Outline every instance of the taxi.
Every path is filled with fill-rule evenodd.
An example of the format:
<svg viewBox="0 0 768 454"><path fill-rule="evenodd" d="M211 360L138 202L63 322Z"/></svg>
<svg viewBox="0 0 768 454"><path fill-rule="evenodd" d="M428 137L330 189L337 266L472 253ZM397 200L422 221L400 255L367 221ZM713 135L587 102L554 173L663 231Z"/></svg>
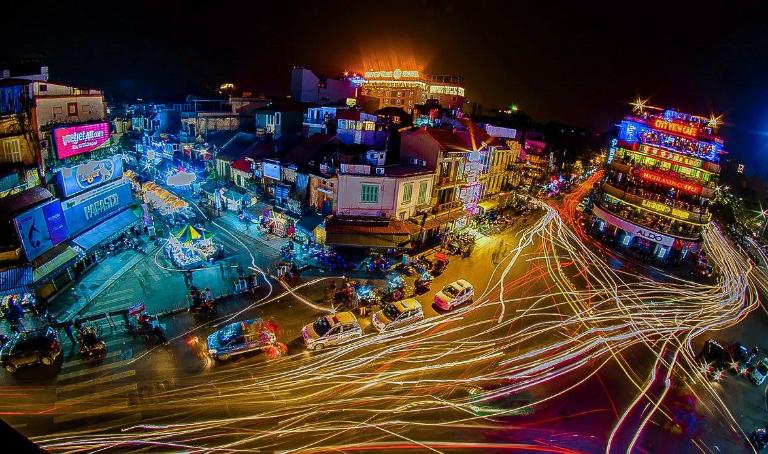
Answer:
<svg viewBox="0 0 768 454"><path fill-rule="evenodd" d="M333 346L341 344L358 337L362 337L362 330L356 318L352 312L339 312L334 314L323 316L312 323L305 326L302 331L302 338L308 350L317 351L329 346Z"/></svg>
<svg viewBox="0 0 768 454"><path fill-rule="evenodd" d="M436 294L434 298L434 302L437 307L444 310L449 310L456 306L471 300L474 294L474 288L471 283L463 279L459 279L449 284Z"/></svg>
<svg viewBox="0 0 768 454"><path fill-rule="evenodd" d="M372 319L372 325L380 332L395 329L418 321L423 319L424 315L421 304L414 298L407 299L386 304L382 309L373 314Z"/></svg>

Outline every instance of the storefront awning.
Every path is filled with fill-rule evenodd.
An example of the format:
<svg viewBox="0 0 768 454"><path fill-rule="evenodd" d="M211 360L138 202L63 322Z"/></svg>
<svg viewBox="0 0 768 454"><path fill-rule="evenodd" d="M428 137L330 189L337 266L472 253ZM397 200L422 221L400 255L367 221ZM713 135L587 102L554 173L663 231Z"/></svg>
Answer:
<svg viewBox="0 0 768 454"><path fill-rule="evenodd" d="M126 210L101 223L77 237L72 241L86 251L88 251L114 235L119 233L136 224L140 219L130 210Z"/></svg>
<svg viewBox="0 0 768 454"><path fill-rule="evenodd" d="M337 246L368 248L408 248L410 241L410 235L376 234L352 233L326 233L325 244Z"/></svg>
<svg viewBox="0 0 768 454"><path fill-rule="evenodd" d="M439 214L429 219L424 223L423 230L430 230L441 226L449 223L466 216L466 212L463 210L457 210L451 212Z"/></svg>
<svg viewBox="0 0 768 454"><path fill-rule="evenodd" d="M32 267L27 266L19 267L10 268L0 271L0 296L7 295L12 295L22 293L27 293L32 291L33 277Z"/></svg>
<svg viewBox="0 0 768 454"><path fill-rule="evenodd" d="M483 201L478 204L479 207L483 209L483 212L487 212L491 210L492 210L498 206L498 202L496 201Z"/></svg>
<svg viewBox="0 0 768 454"><path fill-rule="evenodd" d="M38 282L73 263L77 257L78 254L76 249L66 244L61 244L56 247L42 256L34 260L33 264L33 278L34 282Z"/></svg>

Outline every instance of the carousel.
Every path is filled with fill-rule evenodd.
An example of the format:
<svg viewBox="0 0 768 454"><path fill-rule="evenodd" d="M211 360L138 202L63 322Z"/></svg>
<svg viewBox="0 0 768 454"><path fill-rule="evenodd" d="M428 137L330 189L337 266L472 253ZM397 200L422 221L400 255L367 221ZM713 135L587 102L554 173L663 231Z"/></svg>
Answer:
<svg viewBox="0 0 768 454"><path fill-rule="evenodd" d="M207 262L213 261L221 249L212 239L210 235L204 229L187 225L178 232L171 236L166 244L165 249L166 256L179 268L187 270L201 266Z"/></svg>

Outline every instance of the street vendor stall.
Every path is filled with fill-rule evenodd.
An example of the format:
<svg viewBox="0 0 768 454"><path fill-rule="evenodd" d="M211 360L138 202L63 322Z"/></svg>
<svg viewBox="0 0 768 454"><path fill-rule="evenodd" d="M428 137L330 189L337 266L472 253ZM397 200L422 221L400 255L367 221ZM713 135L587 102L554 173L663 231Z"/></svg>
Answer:
<svg viewBox="0 0 768 454"><path fill-rule="evenodd" d="M143 200L151 206L159 211L161 215L165 216L177 214L186 215L191 215L188 203L160 186L153 182L147 182L142 185Z"/></svg>

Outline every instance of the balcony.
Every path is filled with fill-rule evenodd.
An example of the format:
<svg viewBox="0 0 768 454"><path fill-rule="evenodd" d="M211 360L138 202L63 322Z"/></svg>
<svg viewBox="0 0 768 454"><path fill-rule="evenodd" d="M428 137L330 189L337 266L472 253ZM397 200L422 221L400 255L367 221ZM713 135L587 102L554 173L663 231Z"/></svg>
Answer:
<svg viewBox="0 0 768 454"><path fill-rule="evenodd" d="M689 222L696 224L703 225L709 222L711 218L711 213L703 214L666 205L664 202L651 200L634 194L628 193L614 187L607 183L604 183L602 188L605 193L646 210L654 213Z"/></svg>
<svg viewBox="0 0 768 454"><path fill-rule="evenodd" d="M714 198L714 191L712 182L707 182L697 179L687 178L682 175L676 174L666 173L660 170L655 170L643 167L634 167L635 171L641 170L640 174L642 179L647 179L642 176L642 171L648 171L648 174L655 178L648 180L653 183L658 178L665 179L660 184L664 186L671 186L679 188L687 184L691 184L701 187L700 196L709 199ZM609 169L629 175L634 175L632 166L615 161L609 165Z"/></svg>
<svg viewBox="0 0 768 454"><path fill-rule="evenodd" d="M432 213L437 214L442 213L460 208L462 205L462 201L455 201L449 202L437 205L432 208Z"/></svg>

